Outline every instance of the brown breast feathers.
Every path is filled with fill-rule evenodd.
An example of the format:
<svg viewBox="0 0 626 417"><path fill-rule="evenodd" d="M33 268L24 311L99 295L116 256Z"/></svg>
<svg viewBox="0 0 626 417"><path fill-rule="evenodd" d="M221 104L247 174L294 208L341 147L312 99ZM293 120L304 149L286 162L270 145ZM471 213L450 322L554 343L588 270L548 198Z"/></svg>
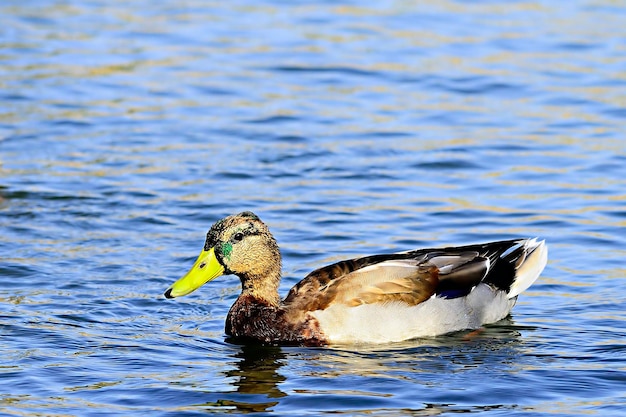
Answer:
<svg viewBox="0 0 626 417"><path fill-rule="evenodd" d="M272 306L268 303L248 295L242 295L236 301L231 308L226 319L225 331L230 336L238 340L258 342L265 344L278 345L293 345L320 346L328 344L319 327L319 323L311 316L303 312L297 315L287 312L284 308Z"/></svg>

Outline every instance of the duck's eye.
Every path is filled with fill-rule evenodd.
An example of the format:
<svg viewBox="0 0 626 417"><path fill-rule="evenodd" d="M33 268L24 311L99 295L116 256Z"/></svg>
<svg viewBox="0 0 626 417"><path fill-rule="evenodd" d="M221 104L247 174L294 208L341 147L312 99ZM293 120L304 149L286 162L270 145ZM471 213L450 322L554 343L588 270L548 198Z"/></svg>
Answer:
<svg viewBox="0 0 626 417"><path fill-rule="evenodd" d="M240 242L243 238L244 236L242 232L239 232L234 235L233 234L232 240L235 242Z"/></svg>

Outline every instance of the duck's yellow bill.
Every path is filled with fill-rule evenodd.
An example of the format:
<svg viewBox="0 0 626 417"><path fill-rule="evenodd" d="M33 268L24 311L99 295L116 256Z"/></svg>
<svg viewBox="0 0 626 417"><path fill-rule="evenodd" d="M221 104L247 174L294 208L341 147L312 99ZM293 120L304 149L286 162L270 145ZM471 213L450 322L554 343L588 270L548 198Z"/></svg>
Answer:
<svg viewBox="0 0 626 417"><path fill-rule="evenodd" d="M168 298L172 298L186 295L192 292L208 282L218 277L224 273L224 268L215 257L214 248L212 248L207 251L203 250L187 274L178 280L168 288L164 295Z"/></svg>

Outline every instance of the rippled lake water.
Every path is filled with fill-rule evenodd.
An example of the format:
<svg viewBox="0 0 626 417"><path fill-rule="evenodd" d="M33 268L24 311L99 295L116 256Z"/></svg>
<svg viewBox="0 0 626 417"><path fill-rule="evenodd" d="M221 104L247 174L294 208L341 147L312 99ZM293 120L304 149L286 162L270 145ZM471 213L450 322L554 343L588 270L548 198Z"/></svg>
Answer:
<svg viewBox="0 0 626 417"><path fill-rule="evenodd" d="M468 412L484 415L626 415L626 24L626 4L618 1L526 2L353 2L71 1L7 1L0 6L0 414L22 416L188 415L260 413L276 415L449 415ZM343 258L430 246L460 244L538 235L550 244L550 260L541 278L519 300L510 317L483 330L382 346L336 346L322 349L237 346L224 340L223 319L239 291L238 279L224 276L187 298L165 301L162 291L187 270L203 244L205 232L216 219L241 210L253 210L269 224L284 253L283 293L312 269Z"/></svg>

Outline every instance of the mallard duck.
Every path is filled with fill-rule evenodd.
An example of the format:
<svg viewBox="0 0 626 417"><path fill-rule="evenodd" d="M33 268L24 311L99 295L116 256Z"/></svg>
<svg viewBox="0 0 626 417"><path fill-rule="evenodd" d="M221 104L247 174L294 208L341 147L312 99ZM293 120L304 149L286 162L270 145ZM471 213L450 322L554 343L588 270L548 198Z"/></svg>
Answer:
<svg viewBox="0 0 626 417"><path fill-rule="evenodd" d="M457 247L412 250L405 252L369 256L342 261L313 271L291 289L285 299L281 301L278 291L281 275L281 255L276 241L265 224L254 213L247 211L218 220L208 232L203 249L189 272L165 290L165 297L172 298L187 295L222 274L233 274L240 277L242 292L228 312L225 327L226 334L237 340L274 344L318 346L337 343L384 343L437 335L465 329L475 329L485 324L496 322L507 316L521 293L537 279L547 262L547 247L544 242L533 239L520 239Z"/></svg>

